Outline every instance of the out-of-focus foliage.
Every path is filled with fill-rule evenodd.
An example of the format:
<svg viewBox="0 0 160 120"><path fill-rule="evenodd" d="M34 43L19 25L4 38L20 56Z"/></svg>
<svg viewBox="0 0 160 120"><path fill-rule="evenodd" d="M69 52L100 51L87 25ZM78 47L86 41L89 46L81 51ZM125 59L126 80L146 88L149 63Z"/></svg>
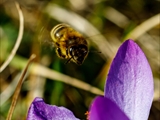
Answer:
<svg viewBox="0 0 160 120"><path fill-rule="evenodd" d="M18 77L22 70L19 66L25 62L33 52L37 55L35 62L57 71L60 73L79 79L102 90L104 89L104 85L110 64L118 48L121 44L126 36L136 27L145 21L158 14L159 12L159 0L123 0L119 1L113 0L70 0L66 1L58 0L18 0L24 15L24 33L22 41L16 55L19 59L13 59L13 62L17 64L17 65L11 63L0 75L0 91L1 93L5 91L9 85L14 85L14 81L18 80ZM19 98L14 114L13 119L25 119L29 105L36 96L44 98L47 103L54 104L66 107L73 111L73 112L77 118L86 119L85 113L87 110L92 100L96 95L91 93L90 91L81 90L76 87L54 80L31 74L27 74ZM83 33L89 44L89 51L99 51L97 52L90 52L83 65L79 66L74 63L63 64L67 61L58 58L55 52L54 46L50 37L50 30L58 23L66 22L74 24L74 28ZM138 43L146 55L151 66L155 82L155 95L153 104L151 110L149 120L157 120L160 118L159 114L160 110L160 104L158 95L160 88L158 85L160 81L160 75L159 71L160 67L160 46L159 31L160 25L156 25L151 29L147 31L142 35L134 40ZM19 21L18 13L13 0L2 0L0 3L0 64L2 64L10 53L16 41L17 35L18 35ZM0 119L4 120L6 117L12 100L11 97L0 106ZM92 28L90 29L78 18L72 14L80 15L82 19L87 21L97 29L101 34L96 34L88 35L88 33L92 33ZM109 43L111 50L113 54L110 55L103 51L110 50L108 47L102 47L105 42ZM70 17L63 18L67 15L63 12L59 12L57 8L59 8L69 13ZM95 39L94 38L101 35L106 38L104 41ZM48 11L49 6L53 7L55 11ZM54 18L51 13L56 13ZM35 70L39 72L39 69Z"/></svg>

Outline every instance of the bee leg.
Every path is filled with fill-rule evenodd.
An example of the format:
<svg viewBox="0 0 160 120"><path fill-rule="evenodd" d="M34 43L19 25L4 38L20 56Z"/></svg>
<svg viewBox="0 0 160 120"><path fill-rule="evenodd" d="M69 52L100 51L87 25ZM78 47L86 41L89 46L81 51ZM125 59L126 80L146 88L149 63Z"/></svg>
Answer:
<svg viewBox="0 0 160 120"><path fill-rule="evenodd" d="M66 58L66 56L62 54L62 52L60 48L58 47L56 50L57 55L61 58L64 59Z"/></svg>
<svg viewBox="0 0 160 120"><path fill-rule="evenodd" d="M72 57L68 59L65 63L66 64L67 64L71 61Z"/></svg>

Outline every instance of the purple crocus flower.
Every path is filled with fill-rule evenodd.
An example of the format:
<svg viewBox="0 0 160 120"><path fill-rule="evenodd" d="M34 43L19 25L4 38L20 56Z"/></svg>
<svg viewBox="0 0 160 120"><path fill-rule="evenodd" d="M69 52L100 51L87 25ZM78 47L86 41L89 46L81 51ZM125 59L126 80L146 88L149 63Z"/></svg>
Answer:
<svg viewBox="0 0 160 120"><path fill-rule="evenodd" d="M153 88L153 79L151 70L148 62L144 54L137 44L135 43L131 40L126 40L119 49L118 52L111 65L107 80L105 87L104 96L103 98L98 97L98 98L94 100L90 109L90 115L92 120L101 120L107 120L105 115L102 117L98 111L97 113L91 110L94 109L101 112L102 113L104 112L100 109L106 110L102 107L106 107L109 106L105 99L109 99L113 101L120 109L122 111L127 115L130 120L147 120L151 106L153 98L154 89ZM99 105L99 103L100 99L104 103ZM115 111L114 116L118 117L116 112ZM120 116L118 120L124 120ZM99 117L96 118L98 119L94 119L95 115Z"/></svg>
<svg viewBox="0 0 160 120"><path fill-rule="evenodd" d="M35 98L30 107L29 110L27 117L27 120L80 120L76 118L71 111L64 107L58 107L54 105L50 105L45 103L42 98L37 98L39 97Z"/></svg>
<svg viewBox="0 0 160 120"><path fill-rule="evenodd" d="M144 54L137 44L130 40L126 40L119 49L117 54L113 61L110 69L105 87L104 96L99 96L94 99L90 107L88 119L91 120L147 120L151 106L153 98L153 79L151 70L147 60ZM78 120L73 114L72 112L67 109L63 107L59 107L46 104L41 98L36 98L31 105L28 113L27 120Z"/></svg>

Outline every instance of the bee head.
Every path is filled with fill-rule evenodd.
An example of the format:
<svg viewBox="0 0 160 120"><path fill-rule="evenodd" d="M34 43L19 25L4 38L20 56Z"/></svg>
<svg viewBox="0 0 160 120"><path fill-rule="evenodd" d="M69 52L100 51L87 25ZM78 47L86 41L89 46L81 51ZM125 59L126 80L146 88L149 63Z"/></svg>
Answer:
<svg viewBox="0 0 160 120"><path fill-rule="evenodd" d="M81 65L86 57L87 57L88 53L88 49L86 45L81 44L76 46L71 46L69 49L69 53L71 57L72 61L73 61L79 65Z"/></svg>

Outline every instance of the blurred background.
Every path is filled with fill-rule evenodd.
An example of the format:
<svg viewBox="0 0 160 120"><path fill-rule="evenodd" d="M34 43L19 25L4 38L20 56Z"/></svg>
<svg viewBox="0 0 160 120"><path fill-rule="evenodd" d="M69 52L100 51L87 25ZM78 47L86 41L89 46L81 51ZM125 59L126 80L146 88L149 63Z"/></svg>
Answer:
<svg viewBox="0 0 160 120"><path fill-rule="evenodd" d="M0 74L0 90L1 94L0 99L0 119L5 120L11 103L12 97L14 91L22 71L32 53L36 54L36 58L31 66L26 75L13 116L13 120L25 120L28 109L30 104L36 96L42 97L46 103L60 106L64 106L71 110L77 118L84 120L86 119L85 113L88 109L91 102L97 94L103 94L104 86L110 64L116 53L118 48L124 40L131 38L142 48L150 64L153 73L155 86L154 99L150 113L149 120L160 120L160 61L160 25L157 21L157 15L160 13L159 8L160 0L123 0L119 1L113 0L68 0L64 1L56 0L17 0L22 10L24 18L24 28L23 37L16 53L12 61ZM72 62L65 64L66 60L61 59L57 57L54 46L50 37L50 30L59 23L66 23L70 25L75 29L83 34L89 44L89 50L94 52L90 52L84 63L80 66ZM0 0L0 64L2 65L11 52L16 42L19 30L19 15L14 0ZM71 84L73 80L76 84Z"/></svg>

